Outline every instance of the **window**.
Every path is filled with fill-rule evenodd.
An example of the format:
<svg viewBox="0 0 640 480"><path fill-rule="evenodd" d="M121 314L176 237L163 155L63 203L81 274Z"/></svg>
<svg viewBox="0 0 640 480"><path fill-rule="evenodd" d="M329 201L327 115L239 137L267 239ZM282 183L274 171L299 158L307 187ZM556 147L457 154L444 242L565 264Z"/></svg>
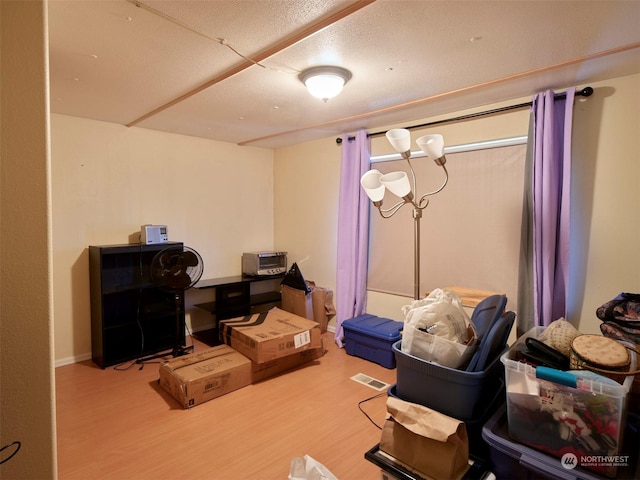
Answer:
<svg viewBox="0 0 640 480"><path fill-rule="evenodd" d="M430 198L430 204L423 212L421 223L421 295L434 289L454 285L506 293L510 303L510 309L514 310L517 297L520 238L526 145L513 145L504 147L447 154L447 168L449 172L449 183L443 191ZM371 210L368 290L413 297L414 263L414 224L411 205L406 205L390 219L383 219L372 205ZM411 162L416 173L418 196L438 188L444 177L443 172L433 161L423 158L412 158ZM397 170L409 171L405 160L395 160L376 163L372 166L384 173ZM394 197L387 192L383 209L394 204Z"/></svg>

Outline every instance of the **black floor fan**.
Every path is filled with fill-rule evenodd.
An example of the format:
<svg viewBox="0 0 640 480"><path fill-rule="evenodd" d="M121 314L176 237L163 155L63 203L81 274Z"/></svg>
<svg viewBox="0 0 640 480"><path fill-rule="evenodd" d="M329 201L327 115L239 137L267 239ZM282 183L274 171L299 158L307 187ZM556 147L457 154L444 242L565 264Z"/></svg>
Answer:
<svg viewBox="0 0 640 480"><path fill-rule="evenodd" d="M162 250L155 255L150 265L150 277L152 281L158 288L171 292L174 296L175 308L175 334L172 355L176 357L188 354L194 347L185 347L183 343L182 326L183 320L181 315L182 307L182 297L185 291L194 286L201 278L204 266L201 256L194 250L185 246L172 246ZM140 361L148 360L152 358L158 358L167 354L159 354Z"/></svg>

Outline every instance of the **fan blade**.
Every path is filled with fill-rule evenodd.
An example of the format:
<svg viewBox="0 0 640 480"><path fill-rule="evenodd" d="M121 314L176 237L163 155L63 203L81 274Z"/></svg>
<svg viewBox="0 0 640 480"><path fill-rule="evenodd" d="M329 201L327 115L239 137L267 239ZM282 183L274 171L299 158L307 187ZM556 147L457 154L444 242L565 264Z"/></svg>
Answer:
<svg viewBox="0 0 640 480"><path fill-rule="evenodd" d="M184 289L190 286L191 281L191 277L187 273L183 271L177 276L173 276L168 283L171 288L175 288Z"/></svg>
<svg viewBox="0 0 640 480"><path fill-rule="evenodd" d="M184 265L189 266L197 266L199 261L199 260L197 256L194 252L190 251L186 251L182 253L182 258Z"/></svg>

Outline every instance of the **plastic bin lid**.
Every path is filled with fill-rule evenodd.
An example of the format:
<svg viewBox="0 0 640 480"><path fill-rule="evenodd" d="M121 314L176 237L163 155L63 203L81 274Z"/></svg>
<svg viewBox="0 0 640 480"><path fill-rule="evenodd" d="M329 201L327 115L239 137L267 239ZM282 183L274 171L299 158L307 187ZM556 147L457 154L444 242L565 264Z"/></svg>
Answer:
<svg viewBox="0 0 640 480"><path fill-rule="evenodd" d="M345 330L349 330L388 341L396 340L400 338L400 332L404 326L403 322L395 321L390 319L369 314L365 314L343 321L342 325Z"/></svg>

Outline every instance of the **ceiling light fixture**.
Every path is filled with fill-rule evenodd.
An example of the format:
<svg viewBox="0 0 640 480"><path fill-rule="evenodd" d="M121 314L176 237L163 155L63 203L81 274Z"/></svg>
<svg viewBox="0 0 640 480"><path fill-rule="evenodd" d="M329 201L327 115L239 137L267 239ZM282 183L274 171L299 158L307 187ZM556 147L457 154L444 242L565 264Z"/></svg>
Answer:
<svg viewBox="0 0 640 480"><path fill-rule="evenodd" d="M350 79L353 75L348 70L341 67L331 66L320 66L307 69L299 73L299 78L309 91L312 96L321 99L325 102L339 94L344 86Z"/></svg>

